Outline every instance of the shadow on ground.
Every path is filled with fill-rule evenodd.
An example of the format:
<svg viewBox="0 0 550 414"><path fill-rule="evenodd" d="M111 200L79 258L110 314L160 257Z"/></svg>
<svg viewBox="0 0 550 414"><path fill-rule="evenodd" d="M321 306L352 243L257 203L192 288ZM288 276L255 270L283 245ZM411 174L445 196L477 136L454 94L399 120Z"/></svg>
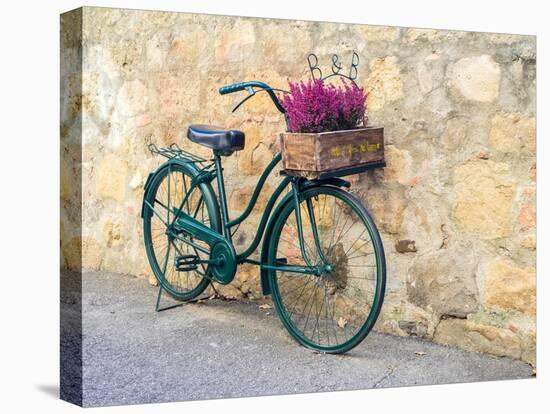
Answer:
<svg viewBox="0 0 550 414"><path fill-rule="evenodd" d="M46 395L56 399L59 399L59 395L60 391L58 385L49 385L41 384L36 386L37 389Z"/></svg>

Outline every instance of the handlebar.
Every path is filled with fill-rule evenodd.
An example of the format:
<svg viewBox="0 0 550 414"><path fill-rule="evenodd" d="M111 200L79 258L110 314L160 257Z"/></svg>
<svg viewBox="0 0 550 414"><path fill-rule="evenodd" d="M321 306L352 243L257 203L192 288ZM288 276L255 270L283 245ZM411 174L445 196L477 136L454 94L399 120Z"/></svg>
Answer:
<svg viewBox="0 0 550 414"><path fill-rule="evenodd" d="M244 90L248 86L254 86L249 84L252 82L239 82L237 83L231 84L223 86L219 88L219 92L222 96L223 95L240 91ZM263 84L266 86L268 85Z"/></svg>
<svg viewBox="0 0 550 414"><path fill-rule="evenodd" d="M279 111L284 114L285 111L275 93L273 88L263 82L259 81L250 81L246 82L240 82L223 86L219 88L219 93L222 95L236 92L246 90L248 90L251 96L245 99L245 100L252 96L255 92L253 88L256 87L267 92L272 100L274 104Z"/></svg>

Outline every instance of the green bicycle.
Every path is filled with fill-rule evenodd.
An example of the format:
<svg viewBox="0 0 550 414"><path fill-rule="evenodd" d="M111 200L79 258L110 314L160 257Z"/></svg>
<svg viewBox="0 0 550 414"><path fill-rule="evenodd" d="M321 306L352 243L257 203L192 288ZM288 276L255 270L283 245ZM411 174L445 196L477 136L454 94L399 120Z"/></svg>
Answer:
<svg viewBox="0 0 550 414"><path fill-rule="evenodd" d="M142 212L145 248L153 272L160 286L159 297L162 289L179 301L193 301L212 283L228 284L233 280L239 264L250 263L259 267L263 295L271 295L277 314L292 337L304 346L320 352L343 353L357 346L368 334L374 325L382 307L386 280L385 257L380 235L370 215L358 198L348 191L350 183L339 177L346 174L340 170L338 176L327 174L313 180L281 174L282 180L268 200L253 241L245 251L236 252L232 240L234 229L249 217L268 177L282 159L278 153L262 173L246 208L238 218L229 219L222 164L222 158L245 148L244 132L203 125L190 125L187 132L187 139L213 150L213 158L205 159L194 155L174 144L166 149L150 144L150 151L168 158L157 170L149 175L145 185ZM273 88L262 82L253 81L233 84L220 88L221 95L246 90L251 96L263 90L268 93L277 109L285 114ZM250 259L263 239L259 260ZM217 194L212 187L213 180L217 185Z"/></svg>

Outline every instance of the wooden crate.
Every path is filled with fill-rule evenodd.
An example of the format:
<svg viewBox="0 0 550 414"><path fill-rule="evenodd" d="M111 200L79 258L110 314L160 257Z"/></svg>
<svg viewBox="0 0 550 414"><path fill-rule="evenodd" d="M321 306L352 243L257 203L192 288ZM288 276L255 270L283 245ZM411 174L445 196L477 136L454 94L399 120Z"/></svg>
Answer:
<svg viewBox="0 0 550 414"><path fill-rule="evenodd" d="M384 160L384 136L382 127L367 127L358 129L317 133L292 133L286 132L280 134L283 168L286 174L311 178L319 178L322 174L333 173L332 175L345 175L359 172L373 166L383 166Z"/></svg>

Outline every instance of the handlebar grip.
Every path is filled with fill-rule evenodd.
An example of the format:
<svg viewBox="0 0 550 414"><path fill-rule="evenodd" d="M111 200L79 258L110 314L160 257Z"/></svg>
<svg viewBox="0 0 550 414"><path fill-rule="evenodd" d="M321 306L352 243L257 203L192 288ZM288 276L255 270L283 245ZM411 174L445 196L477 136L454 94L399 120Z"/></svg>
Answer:
<svg viewBox="0 0 550 414"><path fill-rule="evenodd" d="M219 88L219 93L222 95L232 93L239 91L245 90L246 86L247 86L248 82L239 82L232 84L223 86Z"/></svg>
<svg viewBox="0 0 550 414"><path fill-rule="evenodd" d="M272 100L274 104L279 111L284 114L285 110L282 106L279 100L275 94L273 89L268 85L263 82L259 81L249 81L247 82L240 82L220 87L218 92L222 95L245 90L250 87L251 88L255 87L263 90L267 92ZM250 95L247 99L254 94L254 90L250 91Z"/></svg>

